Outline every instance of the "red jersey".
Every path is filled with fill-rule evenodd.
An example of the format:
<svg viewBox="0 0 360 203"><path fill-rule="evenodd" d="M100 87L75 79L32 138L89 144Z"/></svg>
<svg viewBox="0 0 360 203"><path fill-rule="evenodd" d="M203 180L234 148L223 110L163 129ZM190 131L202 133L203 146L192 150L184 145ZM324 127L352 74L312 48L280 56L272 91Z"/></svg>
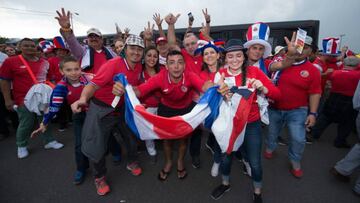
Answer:
<svg viewBox="0 0 360 203"><path fill-rule="evenodd" d="M282 70L277 84L281 92L281 96L280 100L274 102L271 106L277 109L282 110L290 110L295 109L301 107L307 107L309 103L309 94L321 94L321 79L319 70L308 61L303 62L298 64Z"/></svg>
<svg viewBox="0 0 360 203"><path fill-rule="evenodd" d="M192 102L193 95L192 94L192 90L196 90L202 93L202 87L204 82L199 76L192 72L188 71L184 71L183 76L181 81L177 83L171 82L168 70L164 70L152 77L145 83L141 84L138 88L142 97L151 94L155 91L161 91L161 100L160 98L161 103L168 107L176 109L180 109L188 107Z"/></svg>
<svg viewBox="0 0 360 203"><path fill-rule="evenodd" d="M100 87L95 93L94 96L97 99L111 106L111 104L115 96L112 93L112 88L114 83L113 78L116 74L123 73L126 77L127 81L133 86L136 86L140 84L140 78L142 70L142 66L141 63L137 63L134 68L135 69L131 69L127 64L126 60L120 57L117 57L107 61L106 63L102 65L97 73L91 82L92 83ZM118 105L123 104L123 96L121 99Z"/></svg>
<svg viewBox="0 0 360 203"><path fill-rule="evenodd" d="M11 80L13 85L12 94L16 105L23 105L25 96L29 90L34 84L34 82L31 77L25 66L20 59L19 56L13 56L6 59L2 65L0 69L0 78L6 80ZM49 68L49 63L44 59L41 58L37 61L27 61L30 67L38 82L45 82L46 80Z"/></svg>
<svg viewBox="0 0 360 203"><path fill-rule="evenodd" d="M335 70L329 78L329 81L330 79L332 85L331 92L336 93L342 94L343 95L353 97L358 83L360 79L360 71L358 70L348 70L344 69L342 70Z"/></svg>
<svg viewBox="0 0 360 203"><path fill-rule="evenodd" d="M49 69L48 80L53 81L55 81L57 83L61 80L63 76L61 75L60 71L60 67L59 67L61 59L60 58L55 56L56 57L51 57L48 59L49 65Z"/></svg>
<svg viewBox="0 0 360 203"><path fill-rule="evenodd" d="M213 81L214 81L214 79L216 72L210 72L207 70L203 70L202 72L201 70L200 77L200 78L204 80L205 81L210 81L208 80Z"/></svg>
<svg viewBox="0 0 360 203"><path fill-rule="evenodd" d="M90 73L97 74L97 73L102 65L106 63L107 62L106 55L104 51L99 52L94 50L94 57L93 61L94 59L93 67L90 69L85 70L85 72ZM80 61L81 63L81 60Z"/></svg>
<svg viewBox="0 0 360 203"><path fill-rule="evenodd" d="M200 74L202 66L202 63L203 59L201 55L193 56L187 53L188 52L184 49L181 49L181 53L183 54L186 66L186 71L191 71L197 74L198 75Z"/></svg>
<svg viewBox="0 0 360 203"><path fill-rule="evenodd" d="M141 98L141 103L145 104L146 107L158 107L160 100L161 95L160 92L156 92L152 94L149 94ZM142 77L143 83L146 83L152 76L151 76L144 70L142 73Z"/></svg>
<svg viewBox="0 0 360 203"><path fill-rule="evenodd" d="M266 94L266 96L274 100L276 100L280 98L281 94L279 90L271 81L258 67L254 66L248 66L246 76L247 80L250 79L254 78L261 81L263 84L268 90L268 94ZM230 87L235 85L236 86L242 86L242 72L238 75L234 76L233 75L229 73L227 68L224 68L219 70L218 75L215 80L216 80L221 77L219 76L224 73L225 77L225 83ZM248 119L248 122L252 122L256 121L260 119L260 114L259 107L257 101L257 97L254 97ZM251 85L247 83L248 87ZM217 82L219 81L214 81Z"/></svg>

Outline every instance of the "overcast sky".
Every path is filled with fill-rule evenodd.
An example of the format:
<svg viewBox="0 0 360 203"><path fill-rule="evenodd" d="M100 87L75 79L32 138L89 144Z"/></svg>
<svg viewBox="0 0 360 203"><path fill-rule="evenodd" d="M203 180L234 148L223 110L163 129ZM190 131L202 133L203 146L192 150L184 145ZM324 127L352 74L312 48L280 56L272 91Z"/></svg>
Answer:
<svg viewBox="0 0 360 203"><path fill-rule="evenodd" d="M0 0L0 36L9 38L38 37L51 38L59 34L59 25L55 19L56 11L62 7L80 15L73 15L75 35L85 35L88 28L93 27L99 28L103 34L112 33L116 32L114 23L117 22L122 29L126 27L130 28L131 32L138 34L144 27L149 20L153 23L152 16L156 11L163 17L170 12L175 13L182 13L176 25L177 28L182 28L187 26L187 13L191 11L195 18L194 27L200 26L204 20L201 9L207 8L212 20L211 25L223 25L240 24L258 22L274 22L298 20L320 20L320 34L319 39L326 37L337 37L344 33L342 44L347 45L356 52L360 52L360 0L287 0L193 0L154 0L150 1L130 0L126 1L120 0L105 0L101 1L89 0L35 0ZM163 24L164 29L167 29L166 23Z"/></svg>

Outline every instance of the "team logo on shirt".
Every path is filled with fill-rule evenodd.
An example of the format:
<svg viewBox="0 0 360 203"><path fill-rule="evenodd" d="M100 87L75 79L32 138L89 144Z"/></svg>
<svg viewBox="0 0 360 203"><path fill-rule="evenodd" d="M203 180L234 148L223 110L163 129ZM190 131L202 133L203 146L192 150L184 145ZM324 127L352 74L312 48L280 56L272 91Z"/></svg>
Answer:
<svg viewBox="0 0 360 203"><path fill-rule="evenodd" d="M306 70L304 70L300 72L301 77L306 78L309 76L309 72Z"/></svg>
<svg viewBox="0 0 360 203"><path fill-rule="evenodd" d="M187 92L188 90L189 89L185 86L183 85L182 84L181 89L183 92Z"/></svg>
<svg viewBox="0 0 360 203"><path fill-rule="evenodd" d="M18 68L22 68L23 69L27 67L24 65L22 65Z"/></svg>
<svg viewBox="0 0 360 203"><path fill-rule="evenodd" d="M73 93L70 91L69 90L68 95L71 95Z"/></svg>
<svg viewBox="0 0 360 203"><path fill-rule="evenodd" d="M169 89L164 89L163 91L165 94L169 92Z"/></svg>

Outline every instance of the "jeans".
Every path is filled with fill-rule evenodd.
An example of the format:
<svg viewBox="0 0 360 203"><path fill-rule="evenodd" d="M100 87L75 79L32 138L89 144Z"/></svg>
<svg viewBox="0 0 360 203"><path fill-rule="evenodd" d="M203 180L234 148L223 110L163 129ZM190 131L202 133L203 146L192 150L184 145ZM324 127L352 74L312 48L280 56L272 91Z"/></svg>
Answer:
<svg viewBox="0 0 360 203"><path fill-rule="evenodd" d="M285 123L287 125L289 132L289 144L288 155L290 160L294 162L300 162L302 157L305 146L306 139L305 138L305 122L307 117L308 107L301 107L296 109L290 110L283 110L269 109L269 117L270 121L268 133L266 140L267 149L271 151L275 150L277 146L277 139Z"/></svg>
<svg viewBox="0 0 360 203"><path fill-rule="evenodd" d="M255 188L262 188L262 169L261 156L262 142L261 123L259 119L258 121L252 122L247 124L245 133L244 142L242 146L246 153L251 167L252 176L253 184ZM229 176L230 175L232 159L232 154L228 155L225 152L222 156L221 170L223 177Z"/></svg>
<svg viewBox="0 0 360 203"><path fill-rule="evenodd" d="M87 157L81 152L81 142L82 144L81 137L82 129L85 119L86 113L84 112L79 112L81 113L73 114L73 122L74 126L73 126L75 142L75 158L77 169L78 171L85 172L85 171L89 166L89 161Z"/></svg>

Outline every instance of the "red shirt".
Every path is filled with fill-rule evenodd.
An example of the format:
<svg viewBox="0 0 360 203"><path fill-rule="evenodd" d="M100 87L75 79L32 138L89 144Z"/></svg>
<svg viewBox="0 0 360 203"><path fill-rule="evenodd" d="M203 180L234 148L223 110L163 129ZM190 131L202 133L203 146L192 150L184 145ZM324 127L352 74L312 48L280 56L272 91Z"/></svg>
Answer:
<svg viewBox="0 0 360 203"><path fill-rule="evenodd" d="M34 81L32 80L30 75L25 66L17 55L6 59L2 65L0 69L0 78L3 79L12 81L13 88L12 93L14 101L16 105L23 105L24 99L29 89L34 85ZM34 62L32 61L27 61L36 78L38 82L42 82L46 81L47 75L49 68L49 63L44 59L40 58L39 60Z"/></svg>
<svg viewBox="0 0 360 203"><path fill-rule="evenodd" d="M152 94L149 94L141 98L141 103L145 104L146 107L158 107L160 100L161 95L160 92L156 92ZM145 81L142 83L146 83L152 76L151 76L144 70L142 73L142 79Z"/></svg>
<svg viewBox="0 0 360 203"><path fill-rule="evenodd" d="M51 81L55 81L57 83L61 80L63 76L61 75L59 66L60 64L61 59L60 58L55 56L56 57L50 57L48 60L50 67L49 65L49 70L48 79Z"/></svg>
<svg viewBox="0 0 360 203"><path fill-rule="evenodd" d="M104 51L101 51L100 53L94 50L94 58L93 67L89 70L90 69L85 70L85 72L90 73L97 74L97 73L102 65L107 62L106 55Z"/></svg>
<svg viewBox="0 0 360 203"><path fill-rule="evenodd" d="M126 60L120 57L117 57L107 61L106 63L102 65L96 75L91 82L92 83L100 87L95 93L94 97L103 102L110 105L115 97L112 93L112 88L114 83L113 78L116 74L122 73L126 76L127 80L132 86L136 86L140 84L140 78L142 70L142 66L141 63L137 63L134 68L135 69L130 69L127 65ZM123 104L123 97L121 97L121 100L118 105Z"/></svg>
<svg viewBox="0 0 360 203"><path fill-rule="evenodd" d="M254 66L248 66L246 76L247 80L250 79L254 78L261 81L266 88L268 89L268 94L266 94L266 96L274 100L276 100L280 98L281 94L279 90L270 80L258 67ZM235 84L230 84L230 86L233 85L238 86L242 86L242 72L238 75L234 76L229 73L227 68L223 68L225 69L220 69L218 74L221 75L223 72L225 76L225 83L227 83L227 81L235 81ZM260 119L260 114L259 107L257 101L257 97L254 97L252 104L252 105L248 118L248 122L252 122L256 121ZM249 86L250 88L250 84L246 84Z"/></svg>
<svg viewBox="0 0 360 203"><path fill-rule="evenodd" d="M160 100L162 104L171 108L178 109L182 109L188 107L192 102L192 90L194 89L202 93L202 87L204 82L199 76L192 72L184 71L182 80L176 84L170 80L169 73L167 70L162 70L161 72L154 76L150 78L147 82L142 84L138 88L139 92L140 90L141 97L151 94L155 91L161 91L161 98Z"/></svg>
<svg viewBox="0 0 360 203"><path fill-rule="evenodd" d="M308 61L303 62L303 63L296 65L290 67L282 70L280 77L278 81L278 87L281 92L281 96L280 100L276 101L271 106L280 110L290 110L295 109L301 107L307 107L309 103L309 94L321 94L321 79L319 70Z"/></svg>
<svg viewBox="0 0 360 203"><path fill-rule="evenodd" d="M202 63L203 59L201 55L193 56L190 55L185 49L181 49L181 53L183 54L186 65L186 71L191 71L197 74L198 75L200 74L202 66Z"/></svg>
<svg viewBox="0 0 360 203"><path fill-rule="evenodd" d="M346 70L342 69L344 70L335 70L329 78L329 81L330 79L332 85L331 92L340 94L352 97L353 96L360 78L360 71L358 70Z"/></svg>
<svg viewBox="0 0 360 203"><path fill-rule="evenodd" d="M202 72L201 70L200 77L200 78L204 80L205 81L210 81L208 80L213 81L214 81L214 79L216 72L210 72L207 70L203 70Z"/></svg>

